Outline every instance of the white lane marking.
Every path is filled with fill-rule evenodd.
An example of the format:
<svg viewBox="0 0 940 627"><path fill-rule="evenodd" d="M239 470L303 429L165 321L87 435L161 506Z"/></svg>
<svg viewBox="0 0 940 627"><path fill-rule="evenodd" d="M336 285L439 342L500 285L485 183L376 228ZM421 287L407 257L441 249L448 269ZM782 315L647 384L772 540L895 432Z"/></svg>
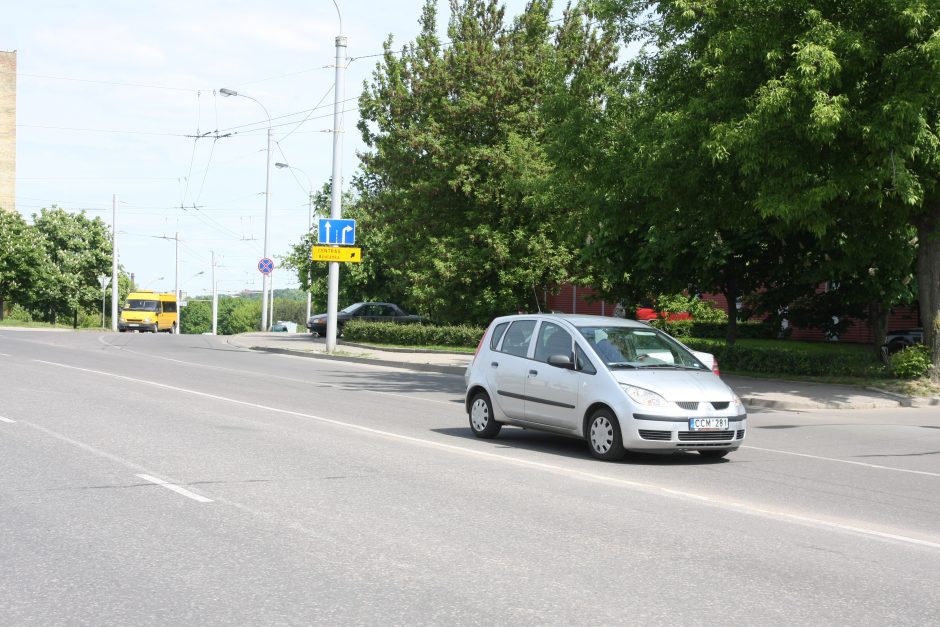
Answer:
<svg viewBox="0 0 940 627"><path fill-rule="evenodd" d="M149 359L156 358L185 365L219 371L236 373L251 376L261 375L270 379L310 385L310 381L265 373L261 373L225 367L196 363L163 356L144 353L106 342L100 335L98 339L104 345L132 354L145 356ZM364 392L385 396L454 406L453 400L445 401L398 393L373 390L366 388L359 388L327 383L317 383L316 386L349 391ZM347 365L369 368L382 368L387 367L379 364L359 364L355 362L342 362ZM291 355L283 355L277 354L278 356L298 359L309 360L309 358ZM253 352L247 350L238 352Z"/></svg>
<svg viewBox="0 0 940 627"><path fill-rule="evenodd" d="M0 353L0 356L5 357L11 357L11 355L9 354L4 353Z"/></svg>
<svg viewBox="0 0 940 627"><path fill-rule="evenodd" d="M10 424L14 424L17 422L16 421L0 416L0 422L8 423Z"/></svg>
<svg viewBox="0 0 940 627"><path fill-rule="evenodd" d="M144 480L166 488L172 491L202 503L210 503L214 501L185 489L179 486L145 474L137 474L136 476Z"/></svg>
<svg viewBox="0 0 940 627"><path fill-rule="evenodd" d="M741 448L788 455L801 457L825 461L861 466L876 469L928 476L940 478L940 473L905 469L861 462L800 453L788 451L757 447L749 445L741 446Z"/></svg>
<svg viewBox="0 0 940 627"><path fill-rule="evenodd" d="M41 360L33 360L40 363L119 379L253 408L264 411L313 420L323 423L417 445L454 452L470 456L610 485L630 488L656 495L673 497L684 500L692 500L741 513L765 517L785 522L794 522L827 529L856 534L870 538L895 541L940 550L940 542L886 532L871 528L764 507L749 503L683 491L650 483L612 477L544 462L508 457L504 454L493 453L372 428L357 424L295 411L250 402L101 371Z"/></svg>
<svg viewBox="0 0 940 627"><path fill-rule="evenodd" d="M150 470L140 465L89 445L42 426L28 422L22 422L23 425L47 434L57 439L95 455L109 460L127 468L143 473L150 473ZM137 474L136 476L161 485L170 489L174 489L189 497L202 502L212 502L211 500L187 491L177 486L152 477L148 474Z"/></svg>

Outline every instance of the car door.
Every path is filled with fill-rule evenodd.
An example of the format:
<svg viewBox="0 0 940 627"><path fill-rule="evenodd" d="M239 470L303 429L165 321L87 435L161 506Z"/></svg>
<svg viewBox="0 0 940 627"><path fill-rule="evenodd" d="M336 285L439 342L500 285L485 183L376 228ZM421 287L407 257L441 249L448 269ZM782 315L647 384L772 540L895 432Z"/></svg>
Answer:
<svg viewBox="0 0 940 627"><path fill-rule="evenodd" d="M525 382L525 413L526 421L574 430L580 428L579 393L582 374L573 368L566 368L550 365L547 360L553 355L565 355L574 363L574 345L572 335L559 325L548 321L543 321L539 328L533 355L533 360L529 361Z"/></svg>
<svg viewBox="0 0 940 627"><path fill-rule="evenodd" d="M492 400L507 417L514 419L525 419L525 384L527 368L530 362L528 356L536 323L534 319L514 320L504 334L496 350L490 353L490 363L487 369L487 381L489 389L493 391Z"/></svg>

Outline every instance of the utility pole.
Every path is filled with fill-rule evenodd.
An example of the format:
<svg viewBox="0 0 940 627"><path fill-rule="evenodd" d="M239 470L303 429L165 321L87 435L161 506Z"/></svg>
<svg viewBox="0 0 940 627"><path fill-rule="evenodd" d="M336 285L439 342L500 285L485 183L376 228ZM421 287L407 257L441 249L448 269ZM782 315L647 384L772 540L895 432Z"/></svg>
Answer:
<svg viewBox="0 0 940 627"><path fill-rule="evenodd" d="M112 271L111 284L112 288L111 309L111 326L112 332L118 332L118 302L119 296L118 265L117 226L116 194L113 194L112 236Z"/></svg>
<svg viewBox="0 0 940 627"><path fill-rule="evenodd" d="M212 271L211 275L212 285L212 335L217 335L218 304L218 297L215 273L216 264L214 251L211 251L212 259Z"/></svg>
<svg viewBox="0 0 940 627"><path fill-rule="evenodd" d="M270 178L272 130L269 119L269 125L267 131L267 157L265 195L265 224L264 231L263 252L264 258L269 258L269 247L270 213L269 207L270 199ZM263 274L262 281L262 311L261 332L267 331L269 327L268 320L267 301L271 287L271 275L273 272L269 274ZM273 302L273 293L271 296Z"/></svg>
<svg viewBox="0 0 940 627"><path fill-rule="evenodd" d="M174 333L179 335L180 331L181 316L180 297L179 268L179 233L176 231L175 238L175 295L177 314L177 322Z"/></svg>
<svg viewBox="0 0 940 627"><path fill-rule="evenodd" d="M341 108L344 97L343 75L346 63L347 38L341 34L335 38L336 54L334 100L333 143L333 156L331 190L331 204L330 215L331 219L341 219L342 215L341 197L342 189L342 165L341 161L342 145L342 117ZM327 332L326 347L327 353L334 353L336 346L339 275L339 262L329 262L328 275ZM342 24L340 20L340 29L342 32Z"/></svg>

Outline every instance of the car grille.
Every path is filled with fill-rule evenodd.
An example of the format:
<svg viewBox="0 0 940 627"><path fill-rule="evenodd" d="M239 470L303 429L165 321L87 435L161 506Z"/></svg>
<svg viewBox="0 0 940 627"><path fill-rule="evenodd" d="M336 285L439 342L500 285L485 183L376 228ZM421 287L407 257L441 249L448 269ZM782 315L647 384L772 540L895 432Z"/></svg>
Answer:
<svg viewBox="0 0 940 627"><path fill-rule="evenodd" d="M735 436L735 431L681 431L677 434L680 441L703 441L726 440L732 440Z"/></svg>
<svg viewBox="0 0 940 627"><path fill-rule="evenodd" d="M695 401L682 401L676 403L680 408L692 411L697 410L699 406L699 402ZM722 410L727 409L731 402L724 401L726 402L710 402L710 405L716 410Z"/></svg>
<svg viewBox="0 0 940 627"><path fill-rule="evenodd" d="M653 430L640 429L638 431L641 438L646 440L671 441L671 431Z"/></svg>

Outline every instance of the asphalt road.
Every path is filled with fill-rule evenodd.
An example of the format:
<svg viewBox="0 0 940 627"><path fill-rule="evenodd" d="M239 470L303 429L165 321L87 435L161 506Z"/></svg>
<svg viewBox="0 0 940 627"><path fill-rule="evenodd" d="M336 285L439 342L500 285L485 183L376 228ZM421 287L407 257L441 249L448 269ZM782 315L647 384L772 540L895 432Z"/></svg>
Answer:
<svg viewBox="0 0 940 627"><path fill-rule="evenodd" d="M505 624L608 625L613 624L940 625L940 413L936 408L801 412L751 411L747 444L725 461L708 462L696 455L634 456L613 465L591 459L583 442L506 427L496 441L476 441L465 424L461 377L245 351L214 337L0 330L0 623L7 625L344 624L406 625Z"/></svg>

